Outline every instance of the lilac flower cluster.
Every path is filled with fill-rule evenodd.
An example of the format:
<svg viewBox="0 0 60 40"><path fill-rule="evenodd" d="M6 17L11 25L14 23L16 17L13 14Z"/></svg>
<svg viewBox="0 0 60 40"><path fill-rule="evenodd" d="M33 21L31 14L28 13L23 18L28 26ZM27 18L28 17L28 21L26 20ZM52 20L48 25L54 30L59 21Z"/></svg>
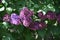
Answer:
<svg viewBox="0 0 60 40"><path fill-rule="evenodd" d="M37 30L42 29L48 26L47 25L46 23L42 21L38 22L37 21L33 21L31 17L34 15L34 12L30 10L26 7L22 7L24 8L21 10L19 15L15 14L17 13L12 13L11 15L7 14L4 15L3 20L4 21L12 23L10 24L18 25L22 24L23 25L27 28L31 29L32 30ZM43 20L48 19L49 20L53 20L57 19L57 20L60 24L60 15L56 16L56 14L54 12L50 11L49 11L44 15L43 16L43 12L39 12L38 15L39 19Z"/></svg>

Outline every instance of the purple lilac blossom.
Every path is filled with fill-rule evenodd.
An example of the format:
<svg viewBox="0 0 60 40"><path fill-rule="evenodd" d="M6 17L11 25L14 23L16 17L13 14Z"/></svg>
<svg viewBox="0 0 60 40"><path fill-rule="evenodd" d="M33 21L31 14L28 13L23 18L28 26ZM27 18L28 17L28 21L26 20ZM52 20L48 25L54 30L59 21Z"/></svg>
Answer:
<svg viewBox="0 0 60 40"><path fill-rule="evenodd" d="M48 26L47 25L47 24L43 22L32 22L29 27L29 29L34 30L38 30L43 29Z"/></svg>
<svg viewBox="0 0 60 40"><path fill-rule="evenodd" d="M33 17L33 11L29 10L27 7L23 7L23 8L20 12L20 16L19 14L20 18L20 19L25 27L28 27L32 21L31 18L32 15Z"/></svg>
<svg viewBox="0 0 60 40"><path fill-rule="evenodd" d="M10 20L10 15L9 14L5 14L3 18L3 21L9 22Z"/></svg>
<svg viewBox="0 0 60 40"><path fill-rule="evenodd" d="M50 11L48 11L46 15L49 20L54 20L56 18L56 14L54 12Z"/></svg>
<svg viewBox="0 0 60 40"><path fill-rule="evenodd" d="M33 12L26 7L22 7L24 8L20 11L20 17L21 21L23 21L25 17L29 17L33 16Z"/></svg>
<svg viewBox="0 0 60 40"><path fill-rule="evenodd" d="M18 15L14 13L13 14L12 12L11 17L10 23L13 24L17 25L21 24L20 19Z"/></svg>

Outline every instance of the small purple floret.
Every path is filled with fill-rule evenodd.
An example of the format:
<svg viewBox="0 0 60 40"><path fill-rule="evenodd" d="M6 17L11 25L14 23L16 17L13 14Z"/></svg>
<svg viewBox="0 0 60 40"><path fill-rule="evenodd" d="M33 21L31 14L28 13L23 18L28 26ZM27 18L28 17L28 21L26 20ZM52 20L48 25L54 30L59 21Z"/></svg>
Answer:
<svg viewBox="0 0 60 40"><path fill-rule="evenodd" d="M11 17L10 23L17 25L19 25L21 23L20 20L20 19L18 15L14 13L13 14L12 12Z"/></svg>

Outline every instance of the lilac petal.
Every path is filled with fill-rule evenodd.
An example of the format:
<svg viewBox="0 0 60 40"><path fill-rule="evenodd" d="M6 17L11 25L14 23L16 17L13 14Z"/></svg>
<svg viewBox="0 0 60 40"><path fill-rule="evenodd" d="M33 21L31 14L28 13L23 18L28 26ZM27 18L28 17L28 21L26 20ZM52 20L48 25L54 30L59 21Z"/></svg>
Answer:
<svg viewBox="0 0 60 40"><path fill-rule="evenodd" d="M40 29L42 29L48 26L47 25L45 22L40 22L39 25Z"/></svg>
<svg viewBox="0 0 60 40"><path fill-rule="evenodd" d="M32 19L27 17L27 19L26 17L23 21L23 24L25 27L29 27L30 23L31 25Z"/></svg>
<svg viewBox="0 0 60 40"><path fill-rule="evenodd" d="M21 23L20 20L11 20L11 24L19 25Z"/></svg>
<svg viewBox="0 0 60 40"><path fill-rule="evenodd" d="M39 30L40 29L39 26L39 22L34 22L30 24L29 29L34 30Z"/></svg>
<svg viewBox="0 0 60 40"><path fill-rule="evenodd" d="M34 30L36 30L35 26L34 28L34 23L31 23L29 27L29 29Z"/></svg>
<svg viewBox="0 0 60 40"><path fill-rule="evenodd" d="M34 14L33 11L29 10L27 7L23 7L23 10L26 12L24 14L28 17L34 16L32 15Z"/></svg>
<svg viewBox="0 0 60 40"><path fill-rule="evenodd" d="M24 19L25 15L24 14L24 10L21 10L20 15L19 15L22 22Z"/></svg>
<svg viewBox="0 0 60 40"><path fill-rule="evenodd" d="M39 27L39 22L34 22L34 26L38 31Z"/></svg>
<svg viewBox="0 0 60 40"><path fill-rule="evenodd" d="M23 24L26 28L27 27L30 25L30 21L29 23L26 19L25 21L24 19Z"/></svg>
<svg viewBox="0 0 60 40"><path fill-rule="evenodd" d="M19 16L17 14L13 13L11 15L11 19L19 19Z"/></svg>
<svg viewBox="0 0 60 40"><path fill-rule="evenodd" d="M41 18L41 20L45 20L47 18L46 15L43 15Z"/></svg>

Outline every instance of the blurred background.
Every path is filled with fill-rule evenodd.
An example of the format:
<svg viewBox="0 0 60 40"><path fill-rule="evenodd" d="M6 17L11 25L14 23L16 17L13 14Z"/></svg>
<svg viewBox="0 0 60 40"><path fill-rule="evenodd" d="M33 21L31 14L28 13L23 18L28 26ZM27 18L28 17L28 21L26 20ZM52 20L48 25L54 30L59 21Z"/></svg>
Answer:
<svg viewBox="0 0 60 40"><path fill-rule="evenodd" d="M37 12L41 10L46 13L49 9L50 10L56 13L57 14L59 14L60 12L60 0L0 0L0 40L60 40L60 25L55 24L57 25L57 27L55 26L53 27L50 25L48 25L52 27L47 27L49 28L45 29L36 31L32 31L23 27L22 25L17 26L10 24L6 22L4 22L3 23L2 18L6 13L10 14L14 12L18 14L19 14L20 10L24 7L28 7L29 9L34 11L35 14L37 14ZM32 35L33 35L33 36L32 37Z"/></svg>

